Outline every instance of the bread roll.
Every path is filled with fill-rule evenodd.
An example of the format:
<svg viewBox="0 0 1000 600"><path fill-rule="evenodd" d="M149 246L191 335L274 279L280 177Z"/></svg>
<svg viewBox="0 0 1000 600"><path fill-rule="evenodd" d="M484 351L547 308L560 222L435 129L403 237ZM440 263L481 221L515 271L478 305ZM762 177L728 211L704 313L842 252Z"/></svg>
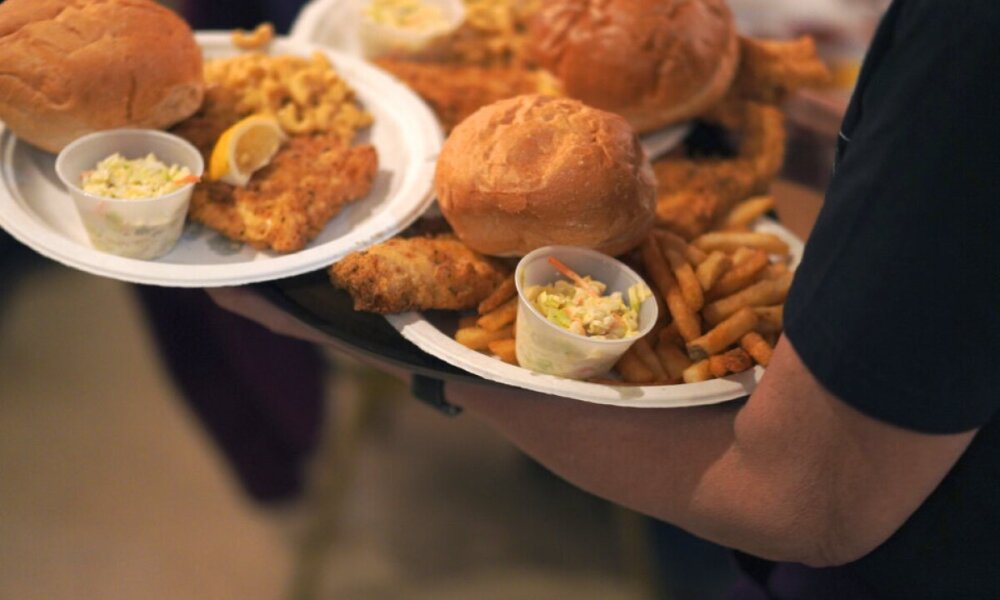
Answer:
<svg viewBox="0 0 1000 600"><path fill-rule="evenodd" d="M532 58L559 78L567 94L597 108L621 114L640 133L692 118L719 100L731 83L737 69L739 49L738 35L732 15L724 0L548 0L529 26L528 45Z"/></svg>
<svg viewBox="0 0 1000 600"><path fill-rule="evenodd" d="M442 148L435 175L435 187L441 211L459 237L471 248L484 254L500 256L520 256L545 245L556 244L589 247L616 256L638 245L654 224L655 179L636 136L623 117L589 107L575 100L528 94L491 104L475 112L454 129Z"/></svg>
<svg viewBox="0 0 1000 600"><path fill-rule="evenodd" d="M188 25L178 15L151 0L6 0L0 6L0 118L19 138L54 153L73 140L92 131L121 127L166 128L190 115L200 106L204 92L201 52Z"/></svg>

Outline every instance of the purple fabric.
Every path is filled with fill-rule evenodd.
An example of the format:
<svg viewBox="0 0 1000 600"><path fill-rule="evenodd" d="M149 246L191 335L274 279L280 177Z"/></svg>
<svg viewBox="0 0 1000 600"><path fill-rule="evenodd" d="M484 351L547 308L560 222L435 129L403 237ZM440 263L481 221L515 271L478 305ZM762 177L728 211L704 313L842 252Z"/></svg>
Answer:
<svg viewBox="0 0 1000 600"><path fill-rule="evenodd" d="M316 346L298 340L274 334L259 325L218 307L202 290L136 286L138 293L165 364L189 406L199 418L235 471L240 482L251 496L262 502L278 501L293 497L302 490L304 462L311 456L318 440L323 412L325 362Z"/></svg>

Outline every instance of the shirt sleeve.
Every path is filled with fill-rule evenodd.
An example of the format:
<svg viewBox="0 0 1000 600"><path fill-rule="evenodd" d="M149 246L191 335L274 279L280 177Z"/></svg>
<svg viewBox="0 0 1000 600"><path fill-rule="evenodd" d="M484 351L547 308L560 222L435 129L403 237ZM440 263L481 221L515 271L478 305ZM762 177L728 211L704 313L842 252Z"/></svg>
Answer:
<svg viewBox="0 0 1000 600"><path fill-rule="evenodd" d="M857 112L826 196L785 307L786 334L807 367L824 387L852 406L873 417L917 431L944 433L970 430L986 423L1000 406L1000 87L1000 3L992 1L905 0L865 81L856 93Z"/></svg>

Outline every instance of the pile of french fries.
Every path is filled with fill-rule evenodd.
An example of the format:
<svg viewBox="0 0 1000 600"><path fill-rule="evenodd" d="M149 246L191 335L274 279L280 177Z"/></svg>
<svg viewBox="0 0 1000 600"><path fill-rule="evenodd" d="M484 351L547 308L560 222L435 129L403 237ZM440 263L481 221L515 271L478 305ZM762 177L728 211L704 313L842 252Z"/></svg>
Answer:
<svg viewBox="0 0 1000 600"><path fill-rule="evenodd" d="M783 326L783 304L792 283L788 243L773 234L752 231L752 223L775 205L771 196L758 196L736 205L721 221L717 229L688 240L666 229L656 228L640 245L637 266L643 273L660 307L658 322L650 334L638 339L615 365L616 376L592 381L614 385L668 385L698 382L742 372L758 364L766 367ZM459 343L473 350L491 354L508 363L516 364L514 330L518 300L512 275L478 306L477 314L462 317L454 337Z"/></svg>

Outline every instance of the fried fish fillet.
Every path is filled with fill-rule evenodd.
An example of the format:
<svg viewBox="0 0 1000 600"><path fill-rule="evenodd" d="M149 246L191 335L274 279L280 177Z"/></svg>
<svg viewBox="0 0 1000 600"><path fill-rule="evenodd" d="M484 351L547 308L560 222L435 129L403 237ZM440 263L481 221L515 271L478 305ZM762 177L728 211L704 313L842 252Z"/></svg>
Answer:
<svg viewBox="0 0 1000 600"><path fill-rule="evenodd" d="M740 63L731 93L746 99L774 104L779 102L792 93L803 88L817 89L829 85L833 79L831 71L819 56L814 39L810 36L802 36L793 40L769 40L740 37Z"/></svg>
<svg viewBox="0 0 1000 600"><path fill-rule="evenodd" d="M503 261L474 252L454 236L449 234L436 237L395 238L349 255L329 268L328 272L332 285L347 291L353 298L355 310L385 314L415 310L441 309L460 310L473 308L493 291L511 271Z"/></svg>
<svg viewBox="0 0 1000 600"><path fill-rule="evenodd" d="M561 95L560 86L554 76L543 70L532 70L520 67L495 66L490 67L410 61L391 59L376 60L377 65L396 76L430 105L446 131L450 131L457 124L483 106L518 95L539 93L550 95Z"/></svg>
<svg viewBox="0 0 1000 600"><path fill-rule="evenodd" d="M204 182L195 187L189 211L190 218L222 233L231 239L246 242L258 248L284 253L298 251L319 234L328 222L337 215L346 204L364 197L370 192L377 169L378 158L375 148L370 145L349 146L334 134L293 136L278 152L269 165L254 174L247 186L242 188L219 182Z"/></svg>

